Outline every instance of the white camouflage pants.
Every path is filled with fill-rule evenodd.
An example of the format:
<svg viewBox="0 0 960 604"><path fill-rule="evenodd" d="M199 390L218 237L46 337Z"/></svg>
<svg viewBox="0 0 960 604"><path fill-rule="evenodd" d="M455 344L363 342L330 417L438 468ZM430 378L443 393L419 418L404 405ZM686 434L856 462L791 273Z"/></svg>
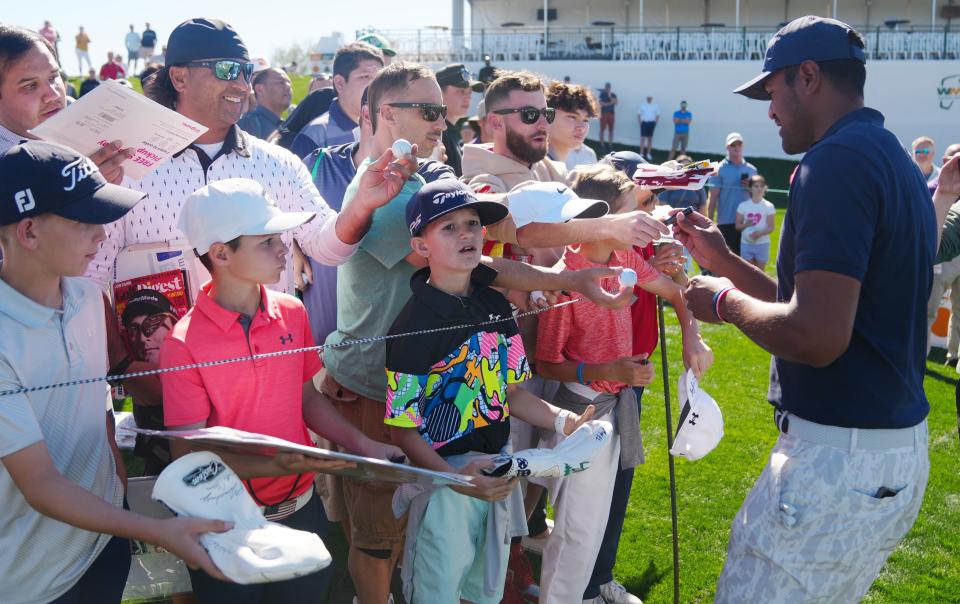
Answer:
<svg viewBox="0 0 960 604"><path fill-rule="evenodd" d="M916 521L929 475L926 422L916 426L914 447L883 450L838 449L781 434L762 473L734 519L726 561L717 588L715 602L723 604L766 603L858 603L874 581L890 553ZM894 496L876 497L881 486L895 492Z"/></svg>

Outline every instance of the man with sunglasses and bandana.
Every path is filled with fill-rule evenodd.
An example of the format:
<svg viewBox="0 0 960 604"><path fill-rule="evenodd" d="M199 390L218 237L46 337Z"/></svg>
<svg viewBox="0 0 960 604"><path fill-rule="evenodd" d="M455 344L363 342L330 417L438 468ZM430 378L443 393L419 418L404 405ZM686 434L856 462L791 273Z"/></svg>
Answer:
<svg viewBox="0 0 960 604"><path fill-rule="evenodd" d="M462 169L461 138L458 123L461 119L469 115L473 92L484 92L484 83L473 80L469 72L463 64L452 64L445 67L436 73L436 79L441 88L443 96L443 104L447 106L446 127L443 136L443 143L447 158L445 163L450 166L458 177L462 175Z"/></svg>

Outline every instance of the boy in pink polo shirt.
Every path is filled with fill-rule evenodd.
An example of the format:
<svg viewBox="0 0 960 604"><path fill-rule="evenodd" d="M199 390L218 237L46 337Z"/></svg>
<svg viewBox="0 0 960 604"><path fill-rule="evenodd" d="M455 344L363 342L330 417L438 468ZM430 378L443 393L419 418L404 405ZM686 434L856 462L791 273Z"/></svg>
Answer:
<svg viewBox="0 0 960 604"><path fill-rule="evenodd" d="M206 185L192 194L185 204L180 217L180 228L213 277L202 288L195 305L177 324L161 347L162 368L315 346L303 304L295 298L263 287L280 279L288 249L281 234L314 218L312 212L282 213L257 182L247 179L228 179ZM320 356L314 351L162 374L164 414L169 429L188 429L212 426L224 426L278 437L301 444L312 445L307 428L355 453L376 458L402 458L402 450L367 438L340 415L315 389L311 379L321 368ZM345 464L307 459L300 455L282 455L272 458L218 452L224 460L245 482L249 493L263 509L267 518L297 529L326 535L327 522L323 506L313 495L314 472L342 468ZM318 573L272 584L244 585L223 582L200 571L190 571L193 590L202 602L300 602L324 597L332 566ZM173 443L170 450L175 458L190 451L188 443Z"/></svg>
<svg viewBox="0 0 960 604"><path fill-rule="evenodd" d="M544 548L540 604L580 603L589 582L608 520L615 481L620 468L629 469L644 461L637 401L633 386L647 386L654 377L653 365L647 361L648 354L633 354L633 325L630 308L606 309L582 299L578 304L569 305L541 314L538 327L537 369L544 378L562 382L552 402L556 406L577 413L593 404L597 418L611 421L615 427L612 439L594 458L589 470L550 481L546 485L553 498L555 526ZM635 271L638 286L669 301L676 311L683 337L683 360L699 377L712 363L712 353L700 337L696 322L686 309L682 289L629 247L610 239L567 247L557 269L580 269L600 266L621 267ZM621 172L605 165L579 170L571 187L581 197L608 201L612 213L632 211L638 206L633 182ZM552 435L541 441L541 446L554 447L562 437ZM607 601L601 595L589 601Z"/></svg>

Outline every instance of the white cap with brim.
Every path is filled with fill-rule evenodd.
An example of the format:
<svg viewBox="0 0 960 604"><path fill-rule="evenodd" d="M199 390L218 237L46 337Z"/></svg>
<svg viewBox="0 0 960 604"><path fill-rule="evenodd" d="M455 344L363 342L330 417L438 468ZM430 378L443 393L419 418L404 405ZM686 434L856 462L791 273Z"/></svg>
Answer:
<svg viewBox="0 0 960 604"><path fill-rule="evenodd" d="M156 480L152 495L153 499L162 503L179 516L232 521L235 527L223 533L202 533L199 540L218 568L231 580L239 584L265 583L286 580L314 573L330 565L332 558L319 536L311 532L297 530L266 520L236 474L216 455L210 452L194 452L179 458L164 469Z"/></svg>
<svg viewBox="0 0 960 604"><path fill-rule="evenodd" d="M214 243L226 243L238 237L275 234L293 229L309 221L315 216L315 212L282 212L268 196L260 184L250 179L235 178L213 182L195 191L185 202L179 218L179 227L192 247L201 255L206 254Z"/></svg>
<svg viewBox="0 0 960 604"><path fill-rule="evenodd" d="M726 139L725 146L729 146L735 142L739 142L743 143L743 138L741 134L737 132L732 132L727 135Z"/></svg>
<svg viewBox="0 0 960 604"><path fill-rule="evenodd" d="M517 229L532 223L563 223L576 218L596 218L606 215L610 209L608 203L602 200L579 198L574 191L562 183L529 181L519 184L506 195L510 213Z"/></svg>
<svg viewBox="0 0 960 604"><path fill-rule="evenodd" d="M680 376L678 384L678 393L681 409L676 436L670 452L673 456L682 456L691 461L697 460L705 456L715 448L723 437L723 419L721 411L715 400L699 387L698 380L689 369Z"/></svg>
<svg viewBox="0 0 960 604"><path fill-rule="evenodd" d="M558 478L589 469L591 461L604 443L608 441L614 429L610 422L602 420L592 420L584 423L553 448L543 448L527 449L511 454L498 456L493 459L494 469L488 473L493 476Z"/></svg>

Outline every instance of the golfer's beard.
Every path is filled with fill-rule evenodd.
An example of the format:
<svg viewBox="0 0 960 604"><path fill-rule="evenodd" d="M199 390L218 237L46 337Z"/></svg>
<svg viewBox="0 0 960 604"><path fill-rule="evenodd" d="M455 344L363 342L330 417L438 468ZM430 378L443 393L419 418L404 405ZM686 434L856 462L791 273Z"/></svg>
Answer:
<svg viewBox="0 0 960 604"><path fill-rule="evenodd" d="M546 155L546 145L539 149L532 146L526 138L514 131L507 129L506 134L506 146L513 156L525 163L532 164L543 160Z"/></svg>

